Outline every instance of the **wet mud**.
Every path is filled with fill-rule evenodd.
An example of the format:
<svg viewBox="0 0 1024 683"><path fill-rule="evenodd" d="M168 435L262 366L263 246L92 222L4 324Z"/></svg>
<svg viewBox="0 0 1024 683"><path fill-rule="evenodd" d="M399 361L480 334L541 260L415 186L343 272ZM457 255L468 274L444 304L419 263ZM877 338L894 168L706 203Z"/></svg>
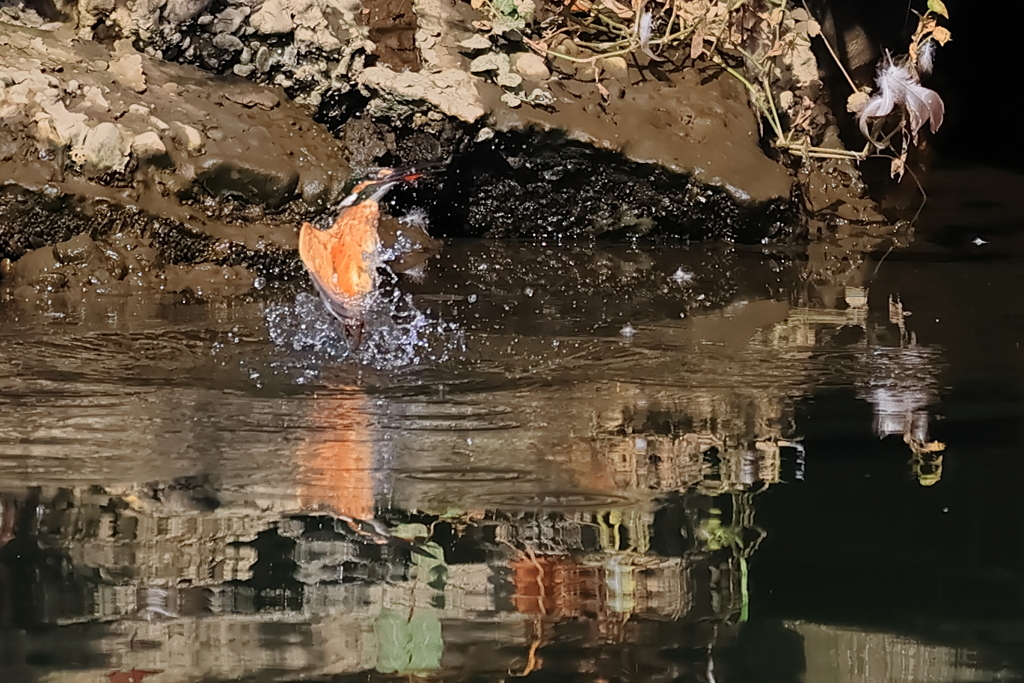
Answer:
<svg viewBox="0 0 1024 683"><path fill-rule="evenodd" d="M802 208L824 215L830 227L880 220L852 168L811 172L794 191L794 174L760 148L758 123L738 82L716 69L651 71L634 65L604 71L603 81L573 69L544 73L551 99L511 108L487 75L467 72L478 51L459 46L481 14L466 4L376 2L360 15L308 5L303 12L184 2L149 16L141 6L114 12L88 3L66 7L65 20L46 23L28 7L10 8L0 52L4 73L4 142L0 155L0 176L12 191L21 188L36 194L34 208L6 212L2 257L17 259L30 248L52 245L82 231L61 227L60 203L69 201L95 217L112 214L100 205L120 206L184 228L172 230L176 236L191 232L245 258L208 258L215 266L257 262L264 250L294 249L297 224L333 211L354 169L427 160L449 162L452 173L420 197L439 236L501 237L639 235L785 244L809 235L796 217ZM467 77L464 96L444 99L480 108L481 114L449 111L429 94L411 95L428 80L458 73ZM343 70L345 50L359 51L365 37L374 48ZM120 230L110 223L91 226L91 237ZM411 78L408 91L394 89L397 77ZM516 224L513 214L534 216L532 224ZM262 267L260 277L294 270ZM147 234L158 251L176 250ZM28 214L42 218L36 222L16 222ZM180 31L168 22L181 13Z"/></svg>
<svg viewBox="0 0 1024 683"><path fill-rule="evenodd" d="M12 83L4 89L2 125L7 132L0 172L4 184L46 194L71 195L82 200L136 207L155 218L187 223L216 239L228 239L251 248L259 241L279 245L293 242L297 218L324 211L341 197L349 174L341 147L333 137L278 91L257 86L236 77L217 78L193 69L150 59L122 42L114 52L98 44L74 40L66 27L50 32L11 27L0 50L0 60ZM131 74L110 67L110 63L135 65ZM19 231L30 226L7 224L4 231Z"/></svg>

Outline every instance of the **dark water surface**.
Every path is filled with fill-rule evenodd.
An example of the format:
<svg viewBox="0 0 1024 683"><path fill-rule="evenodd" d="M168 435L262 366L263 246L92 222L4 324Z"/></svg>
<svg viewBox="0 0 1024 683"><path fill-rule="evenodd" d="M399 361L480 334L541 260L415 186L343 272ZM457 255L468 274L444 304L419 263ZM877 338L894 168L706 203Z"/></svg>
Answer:
<svg viewBox="0 0 1024 683"><path fill-rule="evenodd" d="M459 243L449 244L393 321L382 323L355 359L307 292L271 291L229 302L158 305L128 299L0 305L0 681L114 682L322 680L741 681L1024 681L1024 508L1020 504L1024 438L1024 254L1000 228L990 235L933 214L934 238L863 262L838 248L779 253L729 247Z"/></svg>

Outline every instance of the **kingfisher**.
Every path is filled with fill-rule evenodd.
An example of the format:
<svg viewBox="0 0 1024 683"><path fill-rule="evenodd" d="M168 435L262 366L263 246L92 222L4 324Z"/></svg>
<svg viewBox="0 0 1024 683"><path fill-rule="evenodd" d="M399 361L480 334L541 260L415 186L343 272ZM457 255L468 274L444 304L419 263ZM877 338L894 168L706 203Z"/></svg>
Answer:
<svg viewBox="0 0 1024 683"><path fill-rule="evenodd" d="M379 230L381 215L380 200L396 185L417 180L430 171L426 168L382 168L371 172L366 179L358 183L340 205L340 212L330 227L321 227L309 222L302 223L299 236L299 255L327 309L342 323L345 335L353 349L359 346L364 326L364 318L370 307L381 283L380 269L384 266L383 246Z"/></svg>

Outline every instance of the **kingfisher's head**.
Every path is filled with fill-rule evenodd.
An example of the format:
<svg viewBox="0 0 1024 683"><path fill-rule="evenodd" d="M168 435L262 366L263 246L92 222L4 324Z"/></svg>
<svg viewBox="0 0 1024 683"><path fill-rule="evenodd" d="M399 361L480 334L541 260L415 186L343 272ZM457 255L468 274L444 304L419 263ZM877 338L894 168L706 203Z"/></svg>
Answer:
<svg viewBox="0 0 1024 683"><path fill-rule="evenodd" d="M399 184L413 182L425 176L433 174L441 168L441 164L433 163L428 163L414 166L402 167L387 167L370 169L362 178L356 181L345 198L338 205L339 212L343 212L349 208L369 202L377 203L393 188ZM333 220L326 216L312 225L322 231L330 229L333 224Z"/></svg>

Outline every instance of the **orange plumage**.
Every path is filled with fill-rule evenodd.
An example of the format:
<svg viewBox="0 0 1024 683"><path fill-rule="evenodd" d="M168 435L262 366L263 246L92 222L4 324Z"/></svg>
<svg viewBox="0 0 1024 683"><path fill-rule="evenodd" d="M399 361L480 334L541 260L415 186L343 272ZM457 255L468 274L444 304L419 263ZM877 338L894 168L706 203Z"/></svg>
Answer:
<svg viewBox="0 0 1024 683"><path fill-rule="evenodd" d="M299 245L300 256L314 281L323 294L336 301L355 308L354 313L358 313L364 299L376 289L378 257L380 246L378 227L380 215L379 205L375 202L366 202L343 210L330 229L325 231L318 230L309 223L304 223L300 232Z"/></svg>
<svg viewBox="0 0 1024 683"><path fill-rule="evenodd" d="M374 178L358 184L343 204L344 207L329 230L320 230L308 222L302 224L299 236L299 250L300 256L323 301L332 314L343 323L346 334L354 346L359 344L363 323L362 319L379 284L378 268L382 265L381 252L382 246L378 231L381 213L378 201L395 183L418 179L423 173L380 169Z"/></svg>

